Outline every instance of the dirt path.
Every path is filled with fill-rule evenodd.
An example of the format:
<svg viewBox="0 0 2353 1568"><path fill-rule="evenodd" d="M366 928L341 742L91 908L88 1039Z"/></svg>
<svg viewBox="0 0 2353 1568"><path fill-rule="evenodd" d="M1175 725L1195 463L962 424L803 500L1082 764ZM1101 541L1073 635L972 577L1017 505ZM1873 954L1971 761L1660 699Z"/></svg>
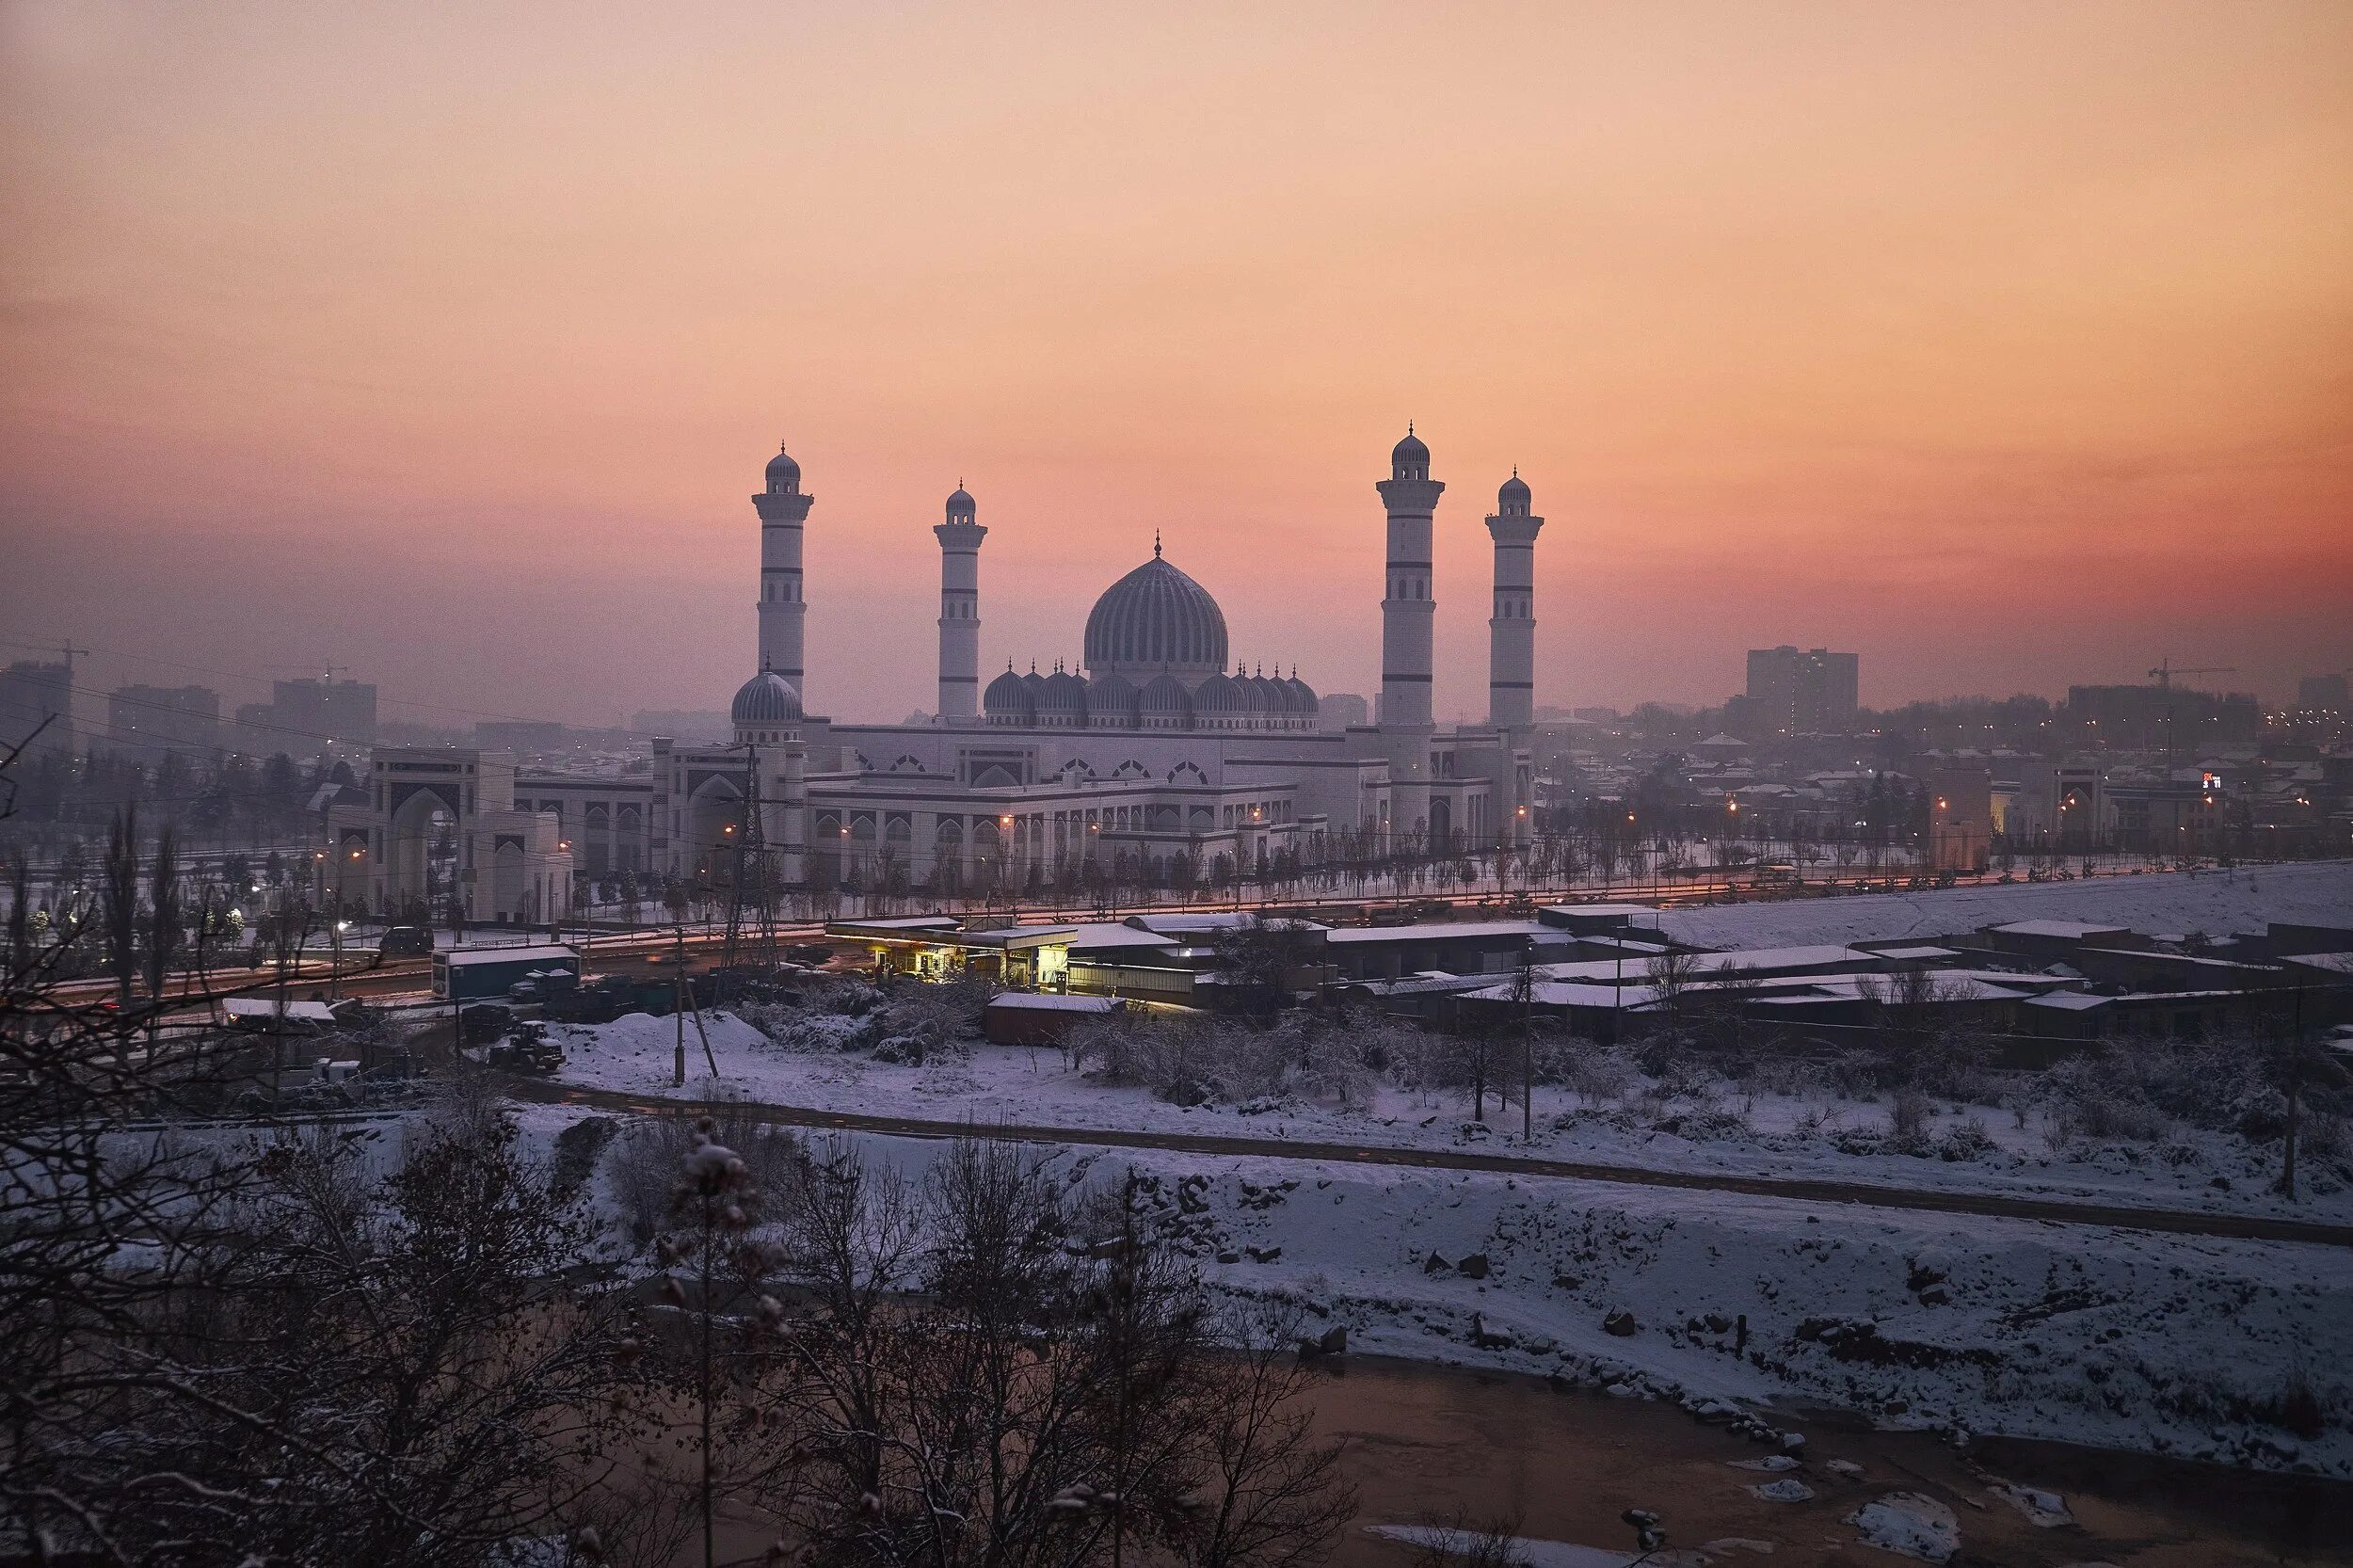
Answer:
<svg viewBox="0 0 2353 1568"><path fill-rule="evenodd" d="M2353 1247L2353 1226L2263 1216L2221 1215L2138 1207L1897 1187L1867 1183L1682 1172L1497 1154L1121 1128L1039 1126L880 1115L744 1100L725 1108L776 1125L925 1138L949 1138L979 1134L1032 1142L1104 1147L1153 1148L1195 1154L1317 1160L1463 1171L1737 1193L1755 1196L2245 1240ZM520 1098L637 1113L699 1112L702 1104L540 1080L511 1080L508 1092Z"/></svg>

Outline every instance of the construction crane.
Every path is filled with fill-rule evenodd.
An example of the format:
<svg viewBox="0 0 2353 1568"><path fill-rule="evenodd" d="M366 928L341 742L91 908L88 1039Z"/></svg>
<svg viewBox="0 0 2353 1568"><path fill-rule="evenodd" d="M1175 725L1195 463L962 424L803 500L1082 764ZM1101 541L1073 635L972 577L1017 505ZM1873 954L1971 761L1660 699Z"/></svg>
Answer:
<svg viewBox="0 0 2353 1568"><path fill-rule="evenodd" d="M2169 656L2157 666L2147 670L2147 676L2155 680L2161 690L2170 690L2170 680L2175 676L2192 676L2236 673L2235 666L2174 667L2169 664Z"/></svg>

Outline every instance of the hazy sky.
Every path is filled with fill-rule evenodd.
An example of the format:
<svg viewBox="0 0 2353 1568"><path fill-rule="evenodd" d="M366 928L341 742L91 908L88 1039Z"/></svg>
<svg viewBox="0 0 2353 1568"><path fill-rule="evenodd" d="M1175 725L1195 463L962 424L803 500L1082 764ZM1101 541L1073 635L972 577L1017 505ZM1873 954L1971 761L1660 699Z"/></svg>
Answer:
<svg viewBox="0 0 2353 1568"><path fill-rule="evenodd" d="M1743 649L1785 641L1859 649L1865 702L2137 678L2163 654L2278 696L2297 674L2353 664L2353 4L2115 5L1068 6L46 4L4 0L0 20L0 638L81 643L254 676L348 664L393 696L602 723L644 706L719 706L753 665L757 528L748 496L781 435L812 489L808 669L813 710L888 720L932 703L940 501L963 478L991 530L983 556L983 664L1075 657L1094 595L1149 552L1153 533L1225 605L1235 648L1337 691L1375 687L1385 453L1414 419L1439 476L1438 708L1483 711L1489 552L1481 520L1514 462L1550 521L1538 546L1540 703L1719 700L1740 684ZM89 680L200 679L106 653Z"/></svg>

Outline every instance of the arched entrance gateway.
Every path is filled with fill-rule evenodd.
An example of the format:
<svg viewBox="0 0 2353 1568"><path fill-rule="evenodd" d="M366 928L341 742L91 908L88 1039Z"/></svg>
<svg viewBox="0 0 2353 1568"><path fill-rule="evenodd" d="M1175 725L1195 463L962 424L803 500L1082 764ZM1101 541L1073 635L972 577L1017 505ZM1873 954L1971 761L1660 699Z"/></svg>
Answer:
<svg viewBox="0 0 2353 1568"><path fill-rule="evenodd" d="M376 751L367 804L334 807L329 817L332 865L320 862L318 896L396 919L445 916L454 897L469 920L489 923L529 923L554 919L570 905L573 854L555 812L518 810L514 803L515 767L512 754L456 748L381 748Z"/></svg>

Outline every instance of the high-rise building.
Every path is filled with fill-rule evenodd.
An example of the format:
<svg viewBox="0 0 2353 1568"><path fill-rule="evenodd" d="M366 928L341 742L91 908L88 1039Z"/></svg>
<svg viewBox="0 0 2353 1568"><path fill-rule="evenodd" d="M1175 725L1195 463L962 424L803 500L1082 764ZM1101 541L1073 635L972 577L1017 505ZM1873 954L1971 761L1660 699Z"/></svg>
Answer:
<svg viewBox="0 0 2353 1568"><path fill-rule="evenodd" d="M1319 728L1328 730L1340 730L1352 728L1361 728L1373 721L1370 707L1364 696L1351 693L1329 693L1319 696Z"/></svg>
<svg viewBox="0 0 2353 1568"><path fill-rule="evenodd" d="M273 682L275 722L283 728L348 742L371 742L376 738L377 691L374 683L307 678Z"/></svg>
<svg viewBox="0 0 2353 1568"><path fill-rule="evenodd" d="M1784 734L1842 732L1853 727L1859 709L1859 655L1818 648L1804 650L1786 645L1773 648L1751 650L1747 656L1746 697L1753 703L1766 731Z"/></svg>
<svg viewBox="0 0 2353 1568"><path fill-rule="evenodd" d="M29 741L27 755L74 750L78 744L72 719L72 670L70 663L18 661L0 670L0 753Z"/></svg>
<svg viewBox="0 0 2353 1568"><path fill-rule="evenodd" d="M197 685L169 688L136 684L120 687L110 695L108 708L108 740L120 748L155 755L168 750L206 753L217 745L220 739L220 697L215 690Z"/></svg>
<svg viewBox="0 0 2353 1568"><path fill-rule="evenodd" d="M230 743L245 751L307 754L327 742L371 744L377 738L376 688L373 683L306 678L273 682L273 701L238 707Z"/></svg>
<svg viewBox="0 0 2353 1568"><path fill-rule="evenodd" d="M2346 712L2349 702L2348 680L2345 673L2303 677L2298 683L2298 708L2307 711Z"/></svg>

